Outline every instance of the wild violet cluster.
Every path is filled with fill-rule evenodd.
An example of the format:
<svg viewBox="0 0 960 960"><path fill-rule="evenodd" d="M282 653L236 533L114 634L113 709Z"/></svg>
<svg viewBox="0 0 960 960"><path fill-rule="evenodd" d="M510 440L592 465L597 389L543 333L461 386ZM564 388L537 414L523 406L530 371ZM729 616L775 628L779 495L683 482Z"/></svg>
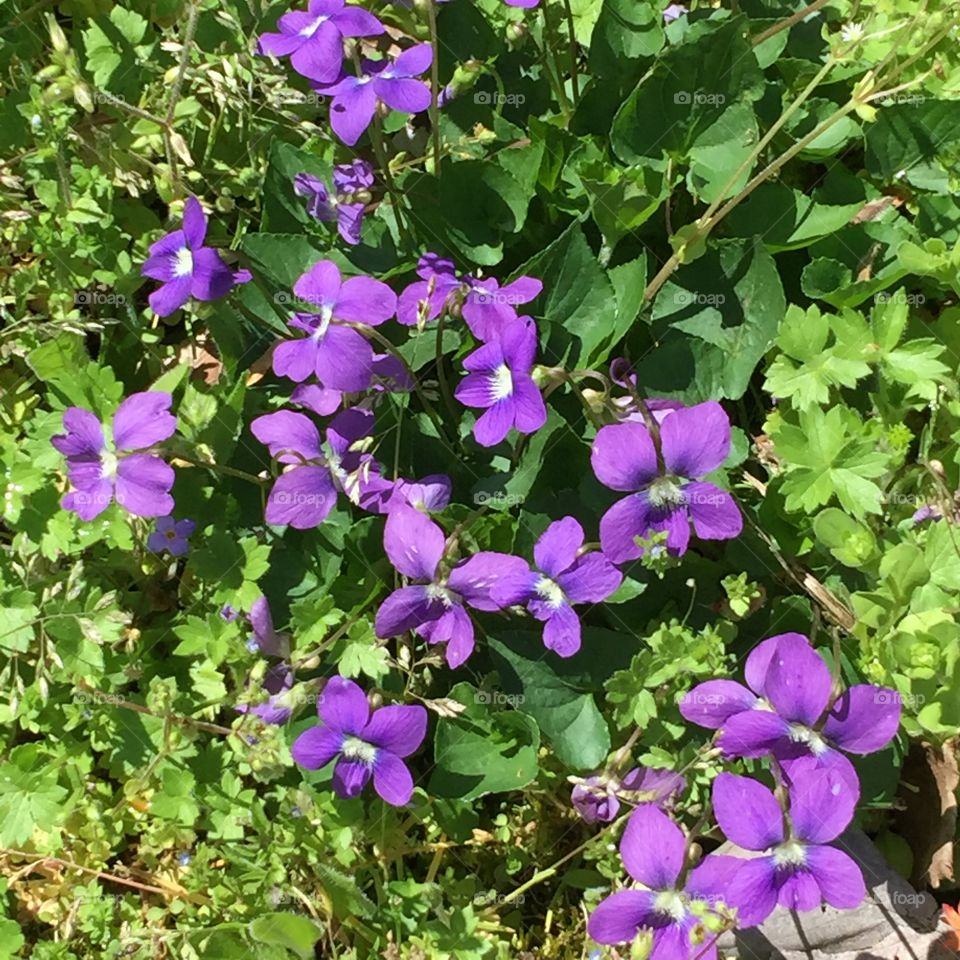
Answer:
<svg viewBox="0 0 960 960"><path fill-rule="evenodd" d="M383 516L383 550L401 583L379 604L374 632L382 641L408 634L441 649L449 669L459 669L473 654L481 615L531 616L542 624L543 645L555 655L569 658L581 650L581 612L612 597L623 581L622 567L649 555L683 556L693 538L728 541L742 533L743 517L731 493L717 484L731 445L730 418L715 400L688 407L674 400L644 397L629 364L619 359L603 377L611 386L590 454L595 478L616 494L593 534L576 516L558 516L540 534L529 558L485 550L468 553L457 530L441 522L455 492L447 475L392 479L377 460L377 411L390 395L423 388L393 343L405 331L414 337L442 322L474 340L452 395L474 416L472 435L479 447L504 449L541 430L549 416L542 388L558 370L537 365L541 342L534 307L544 283L529 275L499 280L466 271L438 252L423 252L413 281L400 291L369 275L344 276L334 259L319 259L296 280L287 303L289 336L272 350L273 374L293 385L283 407L254 419L248 428L277 466L263 516L266 524L313 530L338 506ZM687 786L681 773L636 767L624 776L606 770L576 782L571 803L588 823L612 823L624 804L634 806L619 847L625 869L637 885L608 896L589 917L589 934L601 944L646 943L654 960L714 957L720 930L763 923L778 903L792 910L857 906L864 896L863 877L838 840L853 818L860 786L848 756L880 751L896 734L901 712L894 692L861 684L841 691L836 677L804 636L785 633L762 642L746 659L745 685L721 678L695 686L679 705L686 720L715 732L715 746L725 759L767 759L771 785L726 771L713 780L712 811L724 835L750 858L712 854L693 864L694 834L686 834L669 814ZM320 723L297 736L290 749L295 763L310 771L332 765L332 788L339 797L355 798L369 782L385 803L403 807L413 796L414 779L405 761L420 748L427 734L427 711L417 704L372 705L359 685L341 676L299 682L288 636L275 631L265 596L249 609L250 649L264 658L263 679L235 707L267 724L286 724L313 688ZM171 393L150 390L127 396L107 423L85 408L68 408L54 446L66 459L68 487L61 506L90 522L115 502L129 514L156 521L147 549L179 558L187 553L196 522L175 515L170 442L177 426ZM288 12L259 42L260 53L282 58L330 99L330 125L342 143L353 146L384 108L415 114L430 108L431 45L416 45L383 60L344 57L344 39L378 37L386 29L376 16L340 0L311 0L307 11ZM232 270L219 250L205 245L208 222L198 199L187 199L181 227L153 244L141 272L161 285L149 296L152 310L165 317L189 302L218 299L253 278L247 270ZM289 185L313 218L335 225L345 244L358 244L376 175L366 160L335 166L328 181L303 171Z"/></svg>
<svg viewBox="0 0 960 960"><path fill-rule="evenodd" d="M842 835L852 821L860 793L859 779L847 754L864 755L882 750L894 738L900 722L900 703L895 691L862 683L842 690L827 664L803 635L788 633L765 639L747 656L744 685L724 678L699 684L683 697L679 709L686 720L717 732L714 742L724 759L767 759L773 789L754 778L721 772L712 784L712 815L730 843L745 855L710 854L693 867L690 850L698 836L685 833L665 812L684 788L683 778L666 771L634 770L622 778L605 774L577 783L571 800L590 822L615 820L621 799L635 803L619 851L627 872L643 888L623 890L603 900L590 917L587 930L598 943L620 944L646 938L650 958L716 956L715 936L724 929L753 927L764 922L778 905L804 913L826 904L840 909L858 907L867 892L859 866L843 849Z"/></svg>

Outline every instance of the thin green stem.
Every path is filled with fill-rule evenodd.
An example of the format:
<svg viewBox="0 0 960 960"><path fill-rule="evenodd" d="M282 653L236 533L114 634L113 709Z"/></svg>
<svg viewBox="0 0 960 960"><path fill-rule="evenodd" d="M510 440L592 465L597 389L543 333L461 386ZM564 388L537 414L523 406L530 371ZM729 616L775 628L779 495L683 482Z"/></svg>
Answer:
<svg viewBox="0 0 960 960"><path fill-rule="evenodd" d="M434 174L439 179L441 171L441 147L439 105L439 43L437 26L436 5L432 0L428 0L427 6L431 43L433 47L433 57L431 65L431 88L432 96L430 110L430 118L432 131L434 154Z"/></svg>
<svg viewBox="0 0 960 960"><path fill-rule="evenodd" d="M577 62L578 56L578 46L572 8L571 4L571 0L564 0L565 11L570 45L571 77L571 83L574 101L574 107L580 96L580 88Z"/></svg>
<svg viewBox="0 0 960 960"><path fill-rule="evenodd" d="M179 452L175 452L172 458L192 465L208 469L214 472L239 478L260 486L266 485L270 481L241 470L213 462L200 460Z"/></svg>

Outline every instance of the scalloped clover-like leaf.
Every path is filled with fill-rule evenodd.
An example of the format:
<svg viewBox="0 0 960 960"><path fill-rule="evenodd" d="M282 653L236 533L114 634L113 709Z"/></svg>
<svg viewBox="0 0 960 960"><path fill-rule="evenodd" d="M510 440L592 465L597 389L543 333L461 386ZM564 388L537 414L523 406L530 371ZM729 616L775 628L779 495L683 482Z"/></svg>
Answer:
<svg viewBox="0 0 960 960"><path fill-rule="evenodd" d="M887 472L891 456L876 449L876 442L868 427L861 423L855 412L845 407L836 406L825 412L817 407L799 414L799 423L780 422L770 433L774 440L776 453L782 459L786 473L782 485L788 511L811 511L826 504L835 496L844 508L858 518L882 512L882 490L874 480Z"/></svg>
<svg viewBox="0 0 960 960"><path fill-rule="evenodd" d="M862 358L862 349L838 341L827 347L828 339L833 339L831 332L831 317L822 313L816 305L811 305L806 311L795 305L790 305L780 329L777 342L782 351L768 368L764 387L772 396L783 399L789 398L798 409L804 410L816 404L825 404L829 399L831 389L839 386L854 387L858 380L870 374L870 366Z"/></svg>

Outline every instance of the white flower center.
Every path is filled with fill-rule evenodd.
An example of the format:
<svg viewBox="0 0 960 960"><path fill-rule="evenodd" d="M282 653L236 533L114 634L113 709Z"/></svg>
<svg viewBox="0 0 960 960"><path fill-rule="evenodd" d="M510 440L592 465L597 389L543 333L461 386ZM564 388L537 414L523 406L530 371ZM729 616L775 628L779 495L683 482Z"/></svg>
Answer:
<svg viewBox="0 0 960 960"><path fill-rule="evenodd" d="M366 742L356 737L349 736L344 739L341 752L347 760L359 761L365 764L370 764L374 762L377 754L377 748L373 745Z"/></svg>
<svg viewBox="0 0 960 960"><path fill-rule="evenodd" d="M779 868L788 867L796 867L803 866L806 862L806 853L804 844L796 840L791 840L777 846L773 850L773 858L775 866Z"/></svg>
<svg viewBox="0 0 960 960"><path fill-rule="evenodd" d="M828 748L827 744L816 732L801 724L794 723L790 725L790 737L793 742L806 744L815 756L823 754Z"/></svg>
<svg viewBox="0 0 960 960"><path fill-rule="evenodd" d="M432 583L427 586L426 591L427 597L431 600L439 600L448 608L453 606L455 599L454 593L445 586L437 583Z"/></svg>
<svg viewBox="0 0 960 960"><path fill-rule="evenodd" d="M325 15L318 17L300 31L299 30L299 35L305 37L310 37L314 34L321 24L325 22L329 17Z"/></svg>
<svg viewBox="0 0 960 960"><path fill-rule="evenodd" d="M490 388L492 397L495 402L506 398L512 395L513 391L513 383L512 374L509 368L506 364L501 364L494 372L490 381Z"/></svg>
<svg viewBox="0 0 960 960"><path fill-rule="evenodd" d="M192 251L187 247L183 247L174 254L173 271L174 277L179 278L191 275L193 271L194 264Z"/></svg>
<svg viewBox="0 0 960 960"><path fill-rule="evenodd" d="M656 508L675 507L684 503L684 497L679 483L673 477L661 476L654 480L647 489L647 494L650 504Z"/></svg>
<svg viewBox="0 0 960 960"><path fill-rule="evenodd" d="M683 897L677 891L671 890L666 890L657 894L654 901L654 911L660 914L671 918L674 922L678 922L682 921L686 913L685 903Z"/></svg>
<svg viewBox="0 0 960 960"><path fill-rule="evenodd" d="M328 330L332 318L333 312L332 307L328 306L323 306L319 314L319 319L316 327L312 335L313 340L318 341L322 339Z"/></svg>
<svg viewBox="0 0 960 960"><path fill-rule="evenodd" d="M561 607L565 602L565 597L561 587L551 579L544 576L539 579L535 585L535 589L538 595L551 607L555 609Z"/></svg>
<svg viewBox="0 0 960 960"><path fill-rule="evenodd" d="M101 479L113 480L116 476L118 465L118 458L115 453L107 450L103 450L100 455L101 467Z"/></svg>

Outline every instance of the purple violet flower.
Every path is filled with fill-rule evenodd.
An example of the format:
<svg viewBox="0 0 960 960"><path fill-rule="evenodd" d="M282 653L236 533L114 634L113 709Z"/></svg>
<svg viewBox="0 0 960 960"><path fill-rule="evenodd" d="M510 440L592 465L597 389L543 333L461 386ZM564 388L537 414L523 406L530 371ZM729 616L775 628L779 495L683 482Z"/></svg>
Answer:
<svg viewBox="0 0 960 960"><path fill-rule="evenodd" d="M207 219L198 200L191 195L184 205L182 229L171 232L149 247L149 256L141 270L142 275L159 281L163 284L149 296L150 306L159 317L167 316L181 307L192 297L202 301L212 301L225 296L235 285L248 282L252 277L247 270L232 271L223 260L218 250L203 245L207 230Z"/></svg>
<svg viewBox="0 0 960 960"><path fill-rule="evenodd" d="M224 604L218 613L223 621L229 623L235 622L239 617L239 612L231 604Z"/></svg>
<svg viewBox="0 0 960 960"><path fill-rule="evenodd" d="M158 518L154 530L147 539L147 548L155 553L169 552L172 556L177 557L183 556L189 549L188 539L195 530L195 522L190 519L175 521L172 516Z"/></svg>
<svg viewBox="0 0 960 960"><path fill-rule="evenodd" d="M316 219L325 222L336 221L340 235L348 244L360 244L362 219L370 196L362 194L374 183L373 169L367 161L356 159L351 164L335 166L333 170L334 191L330 192L323 181L308 173L297 174L294 178L294 188L296 195L308 197L307 212Z"/></svg>
<svg viewBox="0 0 960 960"><path fill-rule="evenodd" d="M275 630L267 596L259 596L252 605L248 617L253 633L252 639L253 649L258 650L262 655L284 658L290 655L290 635L285 633L279 633Z"/></svg>
<svg viewBox="0 0 960 960"><path fill-rule="evenodd" d="M642 766L631 770L621 779L599 775L595 775L576 782L571 795L571 803L587 823L608 823L616 819L620 809L620 796L636 804L651 803L663 809L671 807L673 798L685 788L686 781L681 775L669 770Z"/></svg>
<svg viewBox="0 0 960 960"><path fill-rule="evenodd" d="M544 622L543 640L546 647L563 657L573 656L581 647L581 624L572 604L602 602L619 588L623 576L602 553L596 552L579 555L585 540L583 528L574 517L566 517L550 524L534 546L535 570L527 570L518 576L505 577L493 588L492 597L504 607L524 603L536 619Z"/></svg>
<svg viewBox="0 0 960 960"><path fill-rule="evenodd" d="M464 278L466 286L463 298L462 315L473 335L485 343L496 339L518 317L515 306L533 301L543 290L542 281L524 275L501 287L494 278L479 279L468 275Z"/></svg>
<svg viewBox="0 0 960 960"><path fill-rule="evenodd" d="M293 690L295 677L294 669L286 660L290 653L290 635L279 633L275 630L268 601L265 596L260 596L253 603L248 617L253 634L247 645L248 650L272 657L282 658L280 662L269 667L261 684L261 692L268 694L266 701L254 704L242 704L235 707L238 712L255 714L266 724L281 725L288 721L294 710Z"/></svg>
<svg viewBox="0 0 960 960"><path fill-rule="evenodd" d="M750 778L722 772L713 783L713 806L717 821L728 838L743 849L764 852L764 856L742 861L729 880L725 899L738 910L738 927L743 928L759 925L772 913L778 902L787 909L805 912L818 908L823 901L838 909L851 909L860 905L866 894L862 873L854 859L828 843L836 839L850 823L859 797L859 788L836 771L808 768L789 790L789 834L785 832L783 813L772 791Z"/></svg>
<svg viewBox="0 0 960 960"><path fill-rule="evenodd" d="M730 448L730 421L720 405L712 401L670 412L659 426L662 460L644 423L625 422L602 427L594 440L590 459L599 482L616 491L634 491L613 505L600 520L600 538L604 553L616 564L638 559L643 552L636 540L666 530L669 552L682 556L688 547L691 523L701 539L731 539L742 531L742 516L731 495L712 484L697 480L721 466Z"/></svg>
<svg viewBox="0 0 960 960"><path fill-rule="evenodd" d="M410 481L399 479L394 483L394 488L388 510L402 504L406 504L426 513L437 512L446 508L449 504L452 491L451 479L445 475L431 475L416 481Z"/></svg>
<svg viewBox="0 0 960 960"><path fill-rule="evenodd" d="M334 82L313 85L319 92L333 98L330 109L330 121L334 131L345 144L353 147L373 120L378 102L382 102L393 110L413 114L427 109L431 102L431 91L429 85L416 78L430 68L433 58L433 48L428 42L405 50L393 62L361 60L361 76L344 73Z"/></svg>
<svg viewBox="0 0 960 960"><path fill-rule="evenodd" d="M342 281L339 269L333 261L322 259L296 281L293 291L297 298L318 309L315 313L296 313L288 323L293 328L305 332L308 336L279 344L274 350L273 369L278 376L285 376L298 383L315 374L324 387L350 392L364 391L369 386L373 370L373 350L361 333L346 324L361 323L373 326L381 324L394 315L397 301L396 296L386 283L360 275Z"/></svg>
<svg viewBox="0 0 960 960"><path fill-rule="evenodd" d="M478 444L488 447L501 442L513 427L522 433L534 433L546 422L547 412L542 396L531 375L537 347L537 330L531 318L522 317L507 326L498 339L482 346L464 359L464 366L468 372L455 389L455 397L467 407L486 409L474 424L473 433Z"/></svg>
<svg viewBox="0 0 960 960"><path fill-rule="evenodd" d="M537 7L539 4L540 0L503 0L509 6L517 8L530 9Z"/></svg>
<svg viewBox="0 0 960 960"><path fill-rule="evenodd" d="M793 632L766 639L751 652L744 667L747 686L728 680L712 680L698 685L685 695L679 706L684 718L701 726L721 731L716 743L728 757L760 757L771 753L780 760L791 777L792 762L801 757L814 756L818 767L834 768L853 783L858 782L853 767L841 751L863 755L881 750L894 738L899 725L901 708L896 691L865 684L849 687L831 706L833 679L829 669L804 636Z"/></svg>
<svg viewBox="0 0 960 960"><path fill-rule="evenodd" d="M343 38L348 37L365 37L381 35L386 29L377 17L358 6L345 6L344 0L310 0L307 11L292 11L280 17L277 25L280 33L263 33L258 40L258 53L279 58L290 55L292 68L305 78L324 83L332 82L339 76L343 63Z"/></svg>
<svg viewBox="0 0 960 960"><path fill-rule="evenodd" d="M401 324L421 328L428 322L438 317L449 304L462 286L453 261L429 252L420 257L416 273L422 279L408 285L402 292L398 300L397 319Z"/></svg>
<svg viewBox="0 0 960 960"><path fill-rule="evenodd" d="M293 714L295 694L293 690L295 677L293 669L286 663L277 663L268 668L261 684L261 691L267 694L267 701L253 704L239 704L234 707L237 712L256 715L263 722L270 725L284 725Z"/></svg>
<svg viewBox="0 0 960 960"><path fill-rule="evenodd" d="M309 771L320 769L336 758L333 776L333 789L340 798L355 798L372 777L375 790L384 801L394 806L402 806L409 802L414 786L411 774L403 760L418 749L426 736L427 711L419 705L390 705L371 711L365 694L354 681L335 676L327 682L316 707L322 724L306 730L292 744L291 753L295 762Z"/></svg>
<svg viewBox="0 0 960 960"><path fill-rule="evenodd" d="M493 552L480 552L446 570L442 564L447 541L442 529L422 512L406 504L399 504L390 510L385 527L384 548L393 566L403 575L418 582L395 590L382 604L376 616L375 631L379 638L386 639L413 629L430 644L446 643L446 661L451 668L456 668L468 659L474 649L474 627L465 607L483 611L495 611L502 607L492 598L492 588L500 578L521 572L526 564L519 558Z"/></svg>
<svg viewBox="0 0 960 960"><path fill-rule="evenodd" d="M663 10L662 16L665 23L670 23L678 19L689 12L687 7L681 4L672 3Z"/></svg>
<svg viewBox="0 0 960 960"><path fill-rule="evenodd" d="M716 945L705 947L698 939L704 915L721 897L732 866L738 866L736 858L709 854L682 882L685 871L686 838L680 828L654 804L643 804L630 817L620 845L621 858L630 876L647 889L628 889L615 893L601 901L588 920L587 933L600 944L630 944L642 930L653 934L649 960L684 960L697 956L702 960L716 960Z"/></svg>
<svg viewBox="0 0 960 960"><path fill-rule="evenodd" d="M171 393L156 391L145 391L128 396L117 409L112 420L112 442L106 441L103 426L93 413L80 407L69 407L62 416L66 433L52 437L52 445L67 458L68 478L72 488L61 500L61 506L88 521L100 515L114 499L131 514L142 517L165 517L173 512L174 502L169 493L174 481L174 470L159 457L149 452L149 448L168 439L176 430L176 418L169 412L172 401Z"/></svg>
<svg viewBox="0 0 960 960"><path fill-rule="evenodd" d="M419 259L417 273L421 280L408 285L401 294L398 302L397 319L404 325L422 327L444 311L459 307L463 317L474 336L484 342L496 339L505 328L518 318L515 306L531 302L542 292L543 286L540 280L527 276L521 276L502 287L495 278L479 278L469 275L458 277L453 261L428 252Z"/></svg>
<svg viewBox="0 0 960 960"><path fill-rule="evenodd" d="M373 428L373 414L360 408L350 408L339 413L325 429L325 448L315 424L304 414L283 410L259 417L252 422L251 430L258 440L268 446L271 456L290 467L277 478L268 497L265 518L267 524L288 525L298 529L312 528L323 522L335 505L339 491L344 493L351 502L365 510L376 513L384 512L393 484L381 477L379 467L371 455L355 448L363 447Z"/></svg>

